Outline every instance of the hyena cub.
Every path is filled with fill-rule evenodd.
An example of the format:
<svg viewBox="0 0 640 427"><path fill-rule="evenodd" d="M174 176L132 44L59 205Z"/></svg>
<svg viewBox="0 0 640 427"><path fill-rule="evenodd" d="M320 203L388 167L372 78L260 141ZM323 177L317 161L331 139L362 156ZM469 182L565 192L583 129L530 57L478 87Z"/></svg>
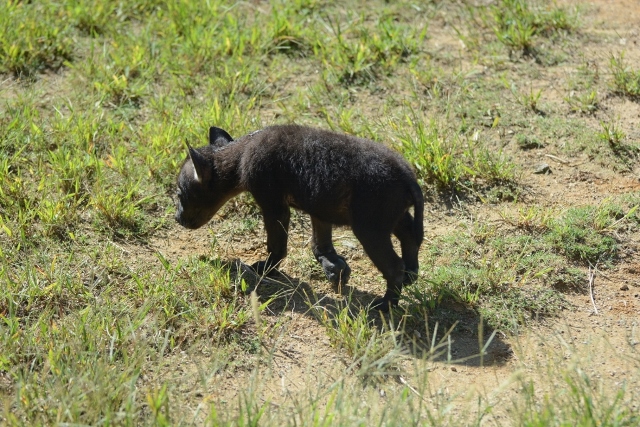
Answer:
<svg viewBox="0 0 640 427"><path fill-rule="evenodd" d="M242 192L249 191L262 211L267 237L267 259L252 266L260 274L267 273L283 259L287 252L287 241L291 207L309 213L312 225L312 251L327 277L334 285L347 283L351 271L344 258L336 253L332 241L332 225L350 226L366 252L388 283L385 296L374 301L373 306L384 311L398 303L403 285L415 281L418 271L418 252L423 239L423 195L410 166L399 154L379 143L347 135L296 125L282 125L268 127L234 140L222 129L210 127L209 146L195 149L189 147L189 156L182 166L178 179L176 221L191 230L205 225L228 200ZM391 233L400 240L402 257L398 256L392 246ZM413 205L415 218L407 210Z"/></svg>

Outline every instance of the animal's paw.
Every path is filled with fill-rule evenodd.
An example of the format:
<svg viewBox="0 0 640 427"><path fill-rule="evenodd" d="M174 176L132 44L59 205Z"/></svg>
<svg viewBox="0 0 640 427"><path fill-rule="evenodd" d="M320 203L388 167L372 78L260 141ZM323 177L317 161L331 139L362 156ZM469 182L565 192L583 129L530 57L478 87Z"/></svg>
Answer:
<svg viewBox="0 0 640 427"><path fill-rule="evenodd" d="M385 313L389 312L390 308L398 306L399 300L398 298L388 298L386 295L385 297L374 300L371 305L371 308Z"/></svg>
<svg viewBox="0 0 640 427"><path fill-rule="evenodd" d="M331 256L320 256L318 259L327 278L334 286L343 285L347 284L350 277L351 270L344 258L338 255L333 255Z"/></svg>
<svg viewBox="0 0 640 427"><path fill-rule="evenodd" d="M376 310L380 311L384 313L388 313L390 308L394 308L397 307L400 301L400 297L394 296L385 295L385 296L381 298L377 298L372 302L370 307Z"/></svg>
<svg viewBox="0 0 640 427"><path fill-rule="evenodd" d="M271 273L274 269L275 268L271 266L266 262L268 261L258 261L251 265L251 268L260 276L265 276Z"/></svg>
<svg viewBox="0 0 640 427"><path fill-rule="evenodd" d="M413 284L417 280L418 276L418 271L416 270L409 270L404 272L404 275L403 279L402 284L405 285Z"/></svg>

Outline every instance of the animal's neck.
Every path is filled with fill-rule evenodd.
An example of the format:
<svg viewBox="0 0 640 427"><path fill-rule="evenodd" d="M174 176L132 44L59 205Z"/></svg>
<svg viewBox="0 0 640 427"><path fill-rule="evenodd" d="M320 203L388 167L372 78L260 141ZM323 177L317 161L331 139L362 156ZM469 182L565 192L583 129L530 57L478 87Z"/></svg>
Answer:
<svg viewBox="0 0 640 427"><path fill-rule="evenodd" d="M244 190L241 186L239 170L240 160L243 149L242 144L235 141L216 152L214 156L214 162L218 184L226 191L236 194Z"/></svg>

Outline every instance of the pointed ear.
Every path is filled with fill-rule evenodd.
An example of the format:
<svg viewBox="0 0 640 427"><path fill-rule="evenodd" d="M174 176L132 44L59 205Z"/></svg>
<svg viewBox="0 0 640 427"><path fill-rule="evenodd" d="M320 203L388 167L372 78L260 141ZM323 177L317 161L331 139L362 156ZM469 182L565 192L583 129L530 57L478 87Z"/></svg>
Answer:
<svg viewBox="0 0 640 427"><path fill-rule="evenodd" d="M201 153L194 149L187 143L189 158L191 159L194 169L194 178L197 182L201 183L206 180L210 178L211 173L208 163L206 159Z"/></svg>
<svg viewBox="0 0 640 427"><path fill-rule="evenodd" d="M209 141L210 145L213 145L219 148L224 146L233 141L232 137L225 131L223 129L215 127L210 127L209 132Z"/></svg>

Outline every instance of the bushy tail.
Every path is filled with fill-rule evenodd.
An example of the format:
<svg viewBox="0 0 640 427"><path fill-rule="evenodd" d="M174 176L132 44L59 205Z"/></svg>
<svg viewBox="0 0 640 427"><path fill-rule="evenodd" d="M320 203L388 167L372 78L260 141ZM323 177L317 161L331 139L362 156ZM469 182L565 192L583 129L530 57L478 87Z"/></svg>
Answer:
<svg viewBox="0 0 640 427"><path fill-rule="evenodd" d="M413 231L414 237L419 246L422 242L424 237L424 226L423 222L424 216L424 197L421 189L419 185L414 181L411 185L410 189L413 200L414 212L414 216Z"/></svg>

